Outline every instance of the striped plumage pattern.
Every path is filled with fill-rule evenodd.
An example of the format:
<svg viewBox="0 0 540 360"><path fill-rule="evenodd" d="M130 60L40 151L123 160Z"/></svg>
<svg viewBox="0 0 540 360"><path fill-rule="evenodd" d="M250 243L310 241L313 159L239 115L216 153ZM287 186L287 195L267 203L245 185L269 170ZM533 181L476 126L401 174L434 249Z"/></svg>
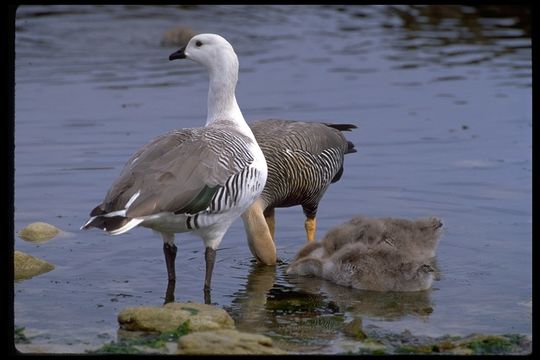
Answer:
<svg viewBox="0 0 540 360"><path fill-rule="evenodd" d="M269 162L268 170L270 174L269 180L266 187L263 191L262 196L269 207L286 207L300 205L311 211L316 210L318 203L334 177L341 167L343 160L343 153L338 149L334 148L325 150L316 156L304 150L285 151L283 156L276 156L273 160ZM273 156L272 152L273 148L266 149L262 146L263 152L269 159Z"/></svg>
<svg viewBox="0 0 540 360"><path fill-rule="evenodd" d="M239 173L233 175L227 180L224 186L220 187L212 199L209 205L208 212L213 213L219 213L224 210L238 205L239 200L242 194L242 190L257 184L258 171L255 168L249 167L243 170Z"/></svg>
<svg viewBox="0 0 540 360"><path fill-rule="evenodd" d="M331 183L338 181L343 173L344 154L356 152L354 145L343 136L342 131L349 131L357 126L350 124L332 124L273 119L251 123L250 126L267 162L268 170L267 182L260 196L242 216L251 253L261 262L270 266L278 261L274 239L275 229L275 208L301 205L306 218L304 225L308 242L315 240L316 226L316 216L319 202Z"/></svg>
<svg viewBox="0 0 540 360"><path fill-rule="evenodd" d="M343 172L344 155L356 151L353 144L345 139L342 133L331 124L319 123L311 123L288 120L272 119L251 123L250 126L267 161L268 171L268 176L266 185L261 196L267 208L286 207L302 205L306 216L316 215L318 204L330 184L339 180ZM344 130L349 130L357 126L340 124L335 126L340 127Z"/></svg>
<svg viewBox="0 0 540 360"><path fill-rule="evenodd" d="M220 214L234 208L241 206L243 207L242 203L246 203L245 198L244 190L250 188L258 192L262 186L259 180L260 173L255 167L247 167L239 173L235 174L228 179L223 186L220 186L211 199L207 209L195 214L186 214L186 228L188 231L203 228L212 225L216 220L219 221ZM253 202L250 199L249 203Z"/></svg>

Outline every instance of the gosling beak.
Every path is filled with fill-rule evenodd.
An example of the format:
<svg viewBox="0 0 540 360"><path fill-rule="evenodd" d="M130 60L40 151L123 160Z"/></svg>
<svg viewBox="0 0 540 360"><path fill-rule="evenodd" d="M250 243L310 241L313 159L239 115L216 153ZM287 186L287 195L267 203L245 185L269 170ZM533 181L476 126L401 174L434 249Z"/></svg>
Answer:
<svg viewBox="0 0 540 360"><path fill-rule="evenodd" d="M169 56L169 60L182 59L186 58L186 56L185 52L186 46L183 47L177 51L173 53Z"/></svg>

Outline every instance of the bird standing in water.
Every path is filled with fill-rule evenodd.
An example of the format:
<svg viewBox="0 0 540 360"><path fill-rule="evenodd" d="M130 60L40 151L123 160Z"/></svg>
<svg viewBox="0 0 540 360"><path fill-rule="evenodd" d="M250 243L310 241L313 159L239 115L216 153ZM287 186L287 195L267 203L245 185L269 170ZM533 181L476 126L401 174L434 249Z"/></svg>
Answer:
<svg viewBox="0 0 540 360"><path fill-rule="evenodd" d="M252 253L260 262L269 265L275 264L277 260L275 241L275 208L301 205L306 218L304 225L308 242L315 240L317 209L322 197L330 185L340 180L344 170L344 155L356 152L353 143L347 140L342 132L357 128L352 124L335 124L272 119L251 123L250 126L265 156L268 167L268 179L261 195L242 216L249 246Z"/></svg>
<svg viewBox="0 0 540 360"><path fill-rule="evenodd" d="M238 78L239 62L232 46L221 36L214 34L200 34L193 37L185 47L170 55L169 60L188 58L204 66L209 71L209 85L206 123L204 127L174 130L155 139L145 145L128 160L119 177L115 180L102 203L91 211L90 218L80 229L95 227L117 236L137 226L149 227L161 234L169 281L175 282L175 261L177 248L174 242L175 233L194 231L204 241L206 269L204 286L206 303L208 302L216 251L230 225L259 197L266 183L267 167L264 156L236 101L235 91Z"/></svg>

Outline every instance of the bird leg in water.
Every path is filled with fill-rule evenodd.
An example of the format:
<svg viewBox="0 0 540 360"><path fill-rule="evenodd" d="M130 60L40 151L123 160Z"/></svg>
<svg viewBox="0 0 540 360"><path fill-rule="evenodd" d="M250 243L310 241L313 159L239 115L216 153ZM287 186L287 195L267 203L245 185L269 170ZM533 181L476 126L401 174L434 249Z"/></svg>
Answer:
<svg viewBox="0 0 540 360"><path fill-rule="evenodd" d="M215 261L216 251L210 247L206 247L205 254L206 269L205 280L204 289L209 291L211 287L210 287L213 269Z"/></svg>
<svg viewBox="0 0 540 360"><path fill-rule="evenodd" d="M311 217L312 216L308 216L305 221L305 228L308 242L309 241L313 241L315 240L316 226L316 220L315 216Z"/></svg>
<svg viewBox="0 0 540 360"><path fill-rule="evenodd" d="M204 292L204 303L208 305L211 305L211 293L210 289L206 289L205 287Z"/></svg>
<svg viewBox="0 0 540 360"><path fill-rule="evenodd" d="M175 244L164 243L163 247L165 258L168 276L168 280L171 281L175 281L176 277L175 276L175 260L177 252L177 248Z"/></svg>
<svg viewBox="0 0 540 360"><path fill-rule="evenodd" d="M272 239L275 243L275 209L273 208L266 208L264 212L264 216Z"/></svg>
<svg viewBox="0 0 540 360"><path fill-rule="evenodd" d="M169 280L168 283L165 296L165 300L164 304L174 302L175 298L174 296L176 281L174 280Z"/></svg>

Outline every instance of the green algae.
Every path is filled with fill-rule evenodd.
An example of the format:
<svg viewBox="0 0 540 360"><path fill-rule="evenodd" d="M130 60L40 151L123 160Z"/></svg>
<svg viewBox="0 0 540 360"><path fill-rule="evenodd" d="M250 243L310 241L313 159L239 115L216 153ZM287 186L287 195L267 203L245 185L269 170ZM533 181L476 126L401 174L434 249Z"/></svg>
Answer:
<svg viewBox="0 0 540 360"><path fill-rule="evenodd" d="M105 344L100 348L95 350L87 351L90 354L138 354L159 353L163 353L166 344L172 342L177 342L180 337L190 333L189 322L188 320L180 325L174 331L155 334L146 334L142 336L128 339L117 342L112 342Z"/></svg>

